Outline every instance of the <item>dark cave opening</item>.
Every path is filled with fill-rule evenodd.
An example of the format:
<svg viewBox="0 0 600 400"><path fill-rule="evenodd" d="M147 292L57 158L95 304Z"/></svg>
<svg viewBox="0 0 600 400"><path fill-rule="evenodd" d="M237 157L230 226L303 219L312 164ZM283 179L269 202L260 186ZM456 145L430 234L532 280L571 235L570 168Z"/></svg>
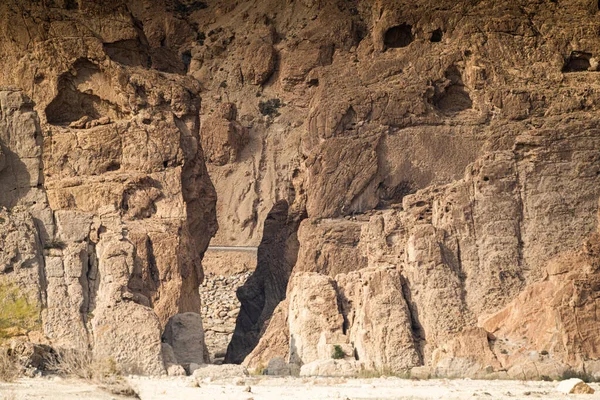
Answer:
<svg viewBox="0 0 600 400"><path fill-rule="evenodd" d="M387 30L384 36L384 43L385 49L392 48L400 48L408 46L414 39L412 32L412 26L408 24L402 24L397 26L392 27Z"/></svg>
<svg viewBox="0 0 600 400"><path fill-rule="evenodd" d="M591 66L590 61L592 54L587 52L573 51L565 61L565 63L562 69L562 72L575 72L588 71Z"/></svg>
<svg viewBox="0 0 600 400"><path fill-rule="evenodd" d="M430 39L430 42L435 43L441 42L442 38L443 38L443 34L442 30L438 28L432 32Z"/></svg>

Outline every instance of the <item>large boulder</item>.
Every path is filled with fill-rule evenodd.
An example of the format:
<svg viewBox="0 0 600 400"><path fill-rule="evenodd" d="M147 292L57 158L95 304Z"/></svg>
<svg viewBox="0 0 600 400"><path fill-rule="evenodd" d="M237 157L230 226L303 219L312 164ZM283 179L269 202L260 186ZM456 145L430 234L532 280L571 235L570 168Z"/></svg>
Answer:
<svg viewBox="0 0 600 400"><path fill-rule="evenodd" d="M209 360L204 340L204 333L201 316L197 313L187 312L189 313L177 314L171 317L164 330L162 338L164 342L170 345L173 351L175 358L179 364L188 364L192 363L201 364L211 361Z"/></svg>

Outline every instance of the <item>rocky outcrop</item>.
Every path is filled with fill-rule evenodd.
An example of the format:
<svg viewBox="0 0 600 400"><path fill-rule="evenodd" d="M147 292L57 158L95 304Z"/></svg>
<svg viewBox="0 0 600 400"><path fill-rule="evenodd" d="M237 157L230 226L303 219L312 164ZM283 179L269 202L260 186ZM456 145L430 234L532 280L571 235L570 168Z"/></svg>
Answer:
<svg viewBox="0 0 600 400"><path fill-rule="evenodd" d="M177 313L201 312L198 288L203 277L201 259L211 237L216 231L215 208L216 196L205 167L199 132L199 86L193 79L178 75L178 65L164 65L166 48L157 52L149 37L166 29L149 22L144 33L138 22L146 18L133 3L130 9L119 1L100 4L84 1L74 7L45 4L25 4L7 1L0 6L0 19L16 23L5 24L0 48L2 77L0 85L12 88L1 90L0 143L2 149L0 179L0 206L9 207L8 227L1 234L10 249L0 280L11 284L6 290L17 291L16 301L25 301L37 317L28 319L11 336L27 335L57 347L92 349L96 358L112 358L126 370L156 374L164 372L160 338L167 321Z"/></svg>
<svg viewBox="0 0 600 400"><path fill-rule="evenodd" d="M1 4L0 55L0 173L1 239L11 247L0 248L0 285L14 282L27 290L14 296L30 305L31 315L11 333L70 348L79 343L151 373L162 371L160 339L169 320L176 315L201 312L202 256L211 238L220 246L259 246L256 271L238 291L240 310L226 360L252 366L267 365L273 357L330 369L331 349L339 347L349 359L341 367L401 371L416 367L435 376L555 377L568 369L598 374L594 313L596 216L600 194L598 110L598 4L587 1L549 2L442 1L434 8L427 2L294 2L285 6L274 0L241 2L218 0L213 2L120 0L28 3L13 0ZM150 344L136 354L122 324L136 325L132 332Z"/></svg>

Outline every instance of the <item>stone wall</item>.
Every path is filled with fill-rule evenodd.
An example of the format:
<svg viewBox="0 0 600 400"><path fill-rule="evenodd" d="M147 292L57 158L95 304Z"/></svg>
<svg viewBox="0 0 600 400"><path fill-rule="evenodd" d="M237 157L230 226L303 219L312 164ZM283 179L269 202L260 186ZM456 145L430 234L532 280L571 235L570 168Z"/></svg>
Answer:
<svg viewBox="0 0 600 400"><path fill-rule="evenodd" d="M226 250L213 250L209 249L203 261L205 273L205 278L200 288L202 303L202 316L205 333L205 342L211 358L211 362L218 363L222 362L235 328L235 324L240 310L240 303L236 296L237 289L245 283L256 267L256 249L237 250L233 247Z"/></svg>

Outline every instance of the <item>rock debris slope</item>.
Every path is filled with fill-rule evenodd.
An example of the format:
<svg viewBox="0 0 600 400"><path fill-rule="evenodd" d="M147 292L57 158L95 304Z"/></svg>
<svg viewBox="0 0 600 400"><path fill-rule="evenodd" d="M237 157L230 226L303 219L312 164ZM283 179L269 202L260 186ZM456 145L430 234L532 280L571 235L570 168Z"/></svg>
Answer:
<svg viewBox="0 0 600 400"><path fill-rule="evenodd" d="M600 376L596 340L595 287L598 271L598 200L600 196L599 3L592 1L422 1L250 0L28 1L10 0L0 6L3 23L0 38L0 145L1 221L0 290L27 301L31 309L0 326L4 335L19 336L60 346L88 345L98 354L153 374L164 371L161 353L168 353L169 364L206 360L207 350L196 345L194 361L181 353L181 342L204 335L174 334L173 326L199 330L200 297L198 290L203 278L202 257L211 237L217 246L258 246L256 271L237 292L242 305L225 360L257 367L279 358L307 371L336 374L331 368L407 371L425 375L530 378L561 375L570 369ZM348 359L330 363L335 346L340 346Z"/></svg>

